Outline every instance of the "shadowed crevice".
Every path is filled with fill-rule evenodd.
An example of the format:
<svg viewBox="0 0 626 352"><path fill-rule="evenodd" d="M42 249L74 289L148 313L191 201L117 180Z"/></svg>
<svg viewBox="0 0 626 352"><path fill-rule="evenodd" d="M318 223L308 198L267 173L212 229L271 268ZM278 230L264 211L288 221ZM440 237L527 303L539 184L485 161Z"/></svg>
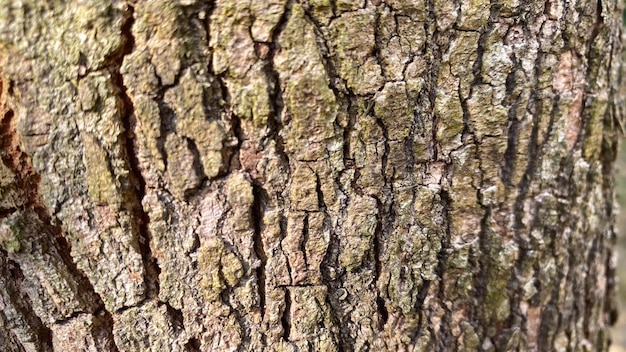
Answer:
<svg viewBox="0 0 626 352"><path fill-rule="evenodd" d="M266 203L268 197L266 191L261 186L253 185L253 193L254 199L251 212L254 230L254 251L261 262L259 266L256 270L256 277L260 303L261 319L263 319L265 315L266 291L266 276L265 271L267 263L267 256L264 249L262 234L265 227L263 222L264 206Z"/></svg>
<svg viewBox="0 0 626 352"><path fill-rule="evenodd" d="M288 288L284 288L285 298L285 304L283 312L281 319L281 323L283 330L283 338L285 341L289 341L290 332L291 328L291 299L290 292Z"/></svg>
<svg viewBox="0 0 626 352"><path fill-rule="evenodd" d="M152 255L150 246L151 236L148 226L150 221L149 217L142 207L141 202L145 195L145 181L141 173L134 143L135 136L134 131L136 124L136 120L133 103L127 93L120 70L124 57L130 54L134 47L134 38L132 34L132 28L134 21L134 8L128 3L124 16L124 22L121 28L121 32L123 45L119 54L115 56L113 66L111 70L112 80L115 86L119 88L118 96L121 101L121 121L125 131L122 142L125 147L130 180L135 187L135 196L125 205L132 216L132 226L145 269L144 280L146 287L146 297L150 299L158 297L159 289L159 279L160 269L155 259Z"/></svg>
<svg viewBox="0 0 626 352"><path fill-rule="evenodd" d="M0 298L3 303L3 308L0 312L0 319L5 320L5 325L17 339L21 344L28 343L35 346L38 351L47 352L53 351L52 338L52 332L41 320L36 314L33 309L29 298L20 288L24 276L18 265L14 262L8 259L5 251L0 249L0 292ZM6 311L10 306L18 316L8 317Z"/></svg>

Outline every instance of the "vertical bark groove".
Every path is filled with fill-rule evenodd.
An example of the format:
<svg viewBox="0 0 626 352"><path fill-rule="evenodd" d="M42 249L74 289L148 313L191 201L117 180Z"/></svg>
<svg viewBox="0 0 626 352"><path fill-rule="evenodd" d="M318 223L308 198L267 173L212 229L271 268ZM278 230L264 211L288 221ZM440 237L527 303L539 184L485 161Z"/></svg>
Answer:
<svg viewBox="0 0 626 352"><path fill-rule="evenodd" d="M134 21L134 7L127 3L127 9L123 15L124 21L121 27L122 44L121 51L112 64L114 68L113 76L118 89L122 105L120 109L122 125L125 133L123 143L127 157L127 164L130 174L131 181L134 185L136 192L130 208L133 213L135 230L138 236L137 241L145 270L144 281L146 285L146 298L151 299L158 298L160 268L152 256L150 246L151 237L148 226L150 220L141 203L145 195L146 184L141 174L134 145L134 118L134 106L126 91L121 73L119 71L125 56L133 52L135 41L131 31Z"/></svg>

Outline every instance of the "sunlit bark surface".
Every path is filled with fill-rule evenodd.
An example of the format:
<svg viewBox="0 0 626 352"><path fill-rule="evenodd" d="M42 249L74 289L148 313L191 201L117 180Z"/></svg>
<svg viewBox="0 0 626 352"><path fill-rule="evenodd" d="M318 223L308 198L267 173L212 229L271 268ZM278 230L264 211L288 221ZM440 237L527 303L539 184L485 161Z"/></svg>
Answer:
<svg viewBox="0 0 626 352"><path fill-rule="evenodd" d="M621 26L622 1L426 0L106 1L0 0L0 351L604 351L609 345L608 327L612 320L614 212L612 170L621 113L618 94L622 61Z"/></svg>

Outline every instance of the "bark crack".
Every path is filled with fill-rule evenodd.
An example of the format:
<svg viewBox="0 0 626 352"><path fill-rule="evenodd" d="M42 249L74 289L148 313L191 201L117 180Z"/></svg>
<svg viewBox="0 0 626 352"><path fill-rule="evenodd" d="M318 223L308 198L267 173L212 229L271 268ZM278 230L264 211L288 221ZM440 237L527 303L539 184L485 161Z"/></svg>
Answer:
<svg viewBox="0 0 626 352"><path fill-rule="evenodd" d="M285 341L289 341L291 326L291 312L290 314L291 307L291 302L290 291L288 287L284 287L285 300L285 304L283 312L281 319L281 323L283 331L283 338Z"/></svg>
<svg viewBox="0 0 626 352"><path fill-rule="evenodd" d="M442 322L450 322L450 318L452 313L446 304L445 279L444 280L446 264L451 248L451 209L452 199L448 191L442 189L439 194L443 208L443 215L445 231L444 236L441 240L441 248L437 255L438 263L436 271L439 282L437 296L444 311L444 317ZM447 323L442 323L440 330L441 338L438 340L444 343L452 336L449 324Z"/></svg>
<svg viewBox="0 0 626 352"><path fill-rule="evenodd" d="M259 302L261 313L261 320L263 320L265 315L266 293L266 276L265 272L267 263L267 256L264 249L262 234L264 227L263 221L265 192L261 186L253 185L253 192L254 200L251 213L253 222L254 232L253 238L254 242L254 251L261 262L256 271L257 284L259 296Z"/></svg>
<svg viewBox="0 0 626 352"><path fill-rule="evenodd" d="M7 258L7 254L4 250L0 248L0 263L4 264L0 270L3 275L0 281L6 280L6 284L1 293L5 293L9 295L10 302L3 302L3 309L0 313L0 319L7 321L7 317L5 316L4 307L9 304L14 305L13 309L15 309L24 320L28 327L20 326L19 325L14 328L9 328L16 336L19 342L25 342L29 342L37 346L38 349L45 352L53 351L52 336L52 332L34 312L30 299L25 293L21 291L19 283L23 280L24 276L18 264ZM0 299L6 299L3 294ZM30 333L31 336L21 336ZM28 339L23 341L20 337ZM18 328L20 331L13 331Z"/></svg>
<svg viewBox="0 0 626 352"><path fill-rule="evenodd" d="M121 35L123 39L123 46L120 53L115 59L111 72L114 82L119 89L119 97L122 103L121 110L121 118L125 133L122 142L126 150L127 162L130 177L135 186L135 198L132 204L128 205L133 216L133 228L144 266L144 281L146 285L146 299L157 299L159 294L159 280L160 268L152 254L150 246L151 236L148 225L150 220L141 203L145 195L146 184L141 173L134 143L135 136L134 131L136 122L133 103L127 93L127 88L124 84L120 69L125 57L134 51L134 38L132 32L132 28L134 21L134 7L128 3L124 15L124 22L121 28Z"/></svg>

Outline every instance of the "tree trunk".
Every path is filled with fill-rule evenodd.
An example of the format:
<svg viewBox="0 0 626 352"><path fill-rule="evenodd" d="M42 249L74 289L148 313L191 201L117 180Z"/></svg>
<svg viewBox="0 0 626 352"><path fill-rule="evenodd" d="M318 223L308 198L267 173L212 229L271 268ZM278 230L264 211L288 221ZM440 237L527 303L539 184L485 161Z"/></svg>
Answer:
<svg viewBox="0 0 626 352"><path fill-rule="evenodd" d="M132 1L0 0L1 141L0 190L0 350L10 351L606 351L609 345L607 329L615 315L613 300L615 259L611 248L615 241L612 168L622 107L617 102L622 61L621 0L471 1L401 0Z"/></svg>

